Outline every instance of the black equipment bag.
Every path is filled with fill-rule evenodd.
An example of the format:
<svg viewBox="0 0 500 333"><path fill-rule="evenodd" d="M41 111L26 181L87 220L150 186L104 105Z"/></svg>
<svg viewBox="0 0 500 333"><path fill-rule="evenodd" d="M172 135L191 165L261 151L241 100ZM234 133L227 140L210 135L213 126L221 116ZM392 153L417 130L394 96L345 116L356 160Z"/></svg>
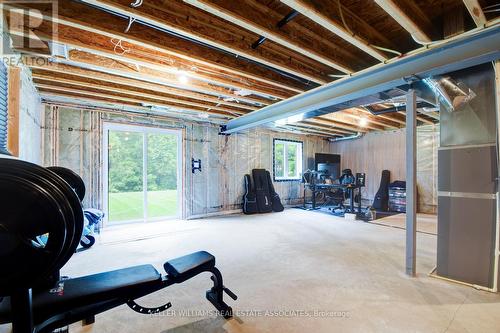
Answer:
<svg viewBox="0 0 500 333"><path fill-rule="evenodd" d="M244 177L244 182L245 192L243 196L243 213L246 214L254 214L259 212L259 210L257 204L255 189L254 189L250 175L246 174Z"/></svg>
<svg viewBox="0 0 500 333"><path fill-rule="evenodd" d="M377 210L380 211L388 211L388 203L389 197L388 188L390 180L390 171L388 170L383 170L382 173L380 185L379 189L376 194L373 203L372 207Z"/></svg>
<svg viewBox="0 0 500 333"><path fill-rule="evenodd" d="M275 191L271 176L269 171L266 171L268 182L269 191L270 191L272 210L275 212L282 212L284 209L283 204L282 206L281 200L279 196Z"/></svg>
<svg viewBox="0 0 500 333"><path fill-rule="evenodd" d="M267 178L266 169L253 169L252 174L254 182L257 203L258 209L260 213L265 213L272 212L272 206L269 188Z"/></svg>

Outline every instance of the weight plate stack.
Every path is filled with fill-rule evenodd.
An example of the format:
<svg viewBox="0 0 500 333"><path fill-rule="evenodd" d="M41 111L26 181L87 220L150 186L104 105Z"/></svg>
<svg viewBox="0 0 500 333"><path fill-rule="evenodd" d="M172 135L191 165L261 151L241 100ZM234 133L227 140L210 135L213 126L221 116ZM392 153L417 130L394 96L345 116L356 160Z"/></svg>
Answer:
<svg viewBox="0 0 500 333"><path fill-rule="evenodd" d="M70 186L76 193L81 201L83 201L85 196L86 189L85 184L82 178L76 173L70 169L63 167L56 166L51 166L46 168L55 173L67 182Z"/></svg>
<svg viewBox="0 0 500 333"><path fill-rule="evenodd" d="M0 158L0 225L0 260L3 272L0 276L0 295L8 295L13 289L34 287L48 277L57 273L62 266L67 262L77 247L83 228L83 213L79 198L66 182L54 173L35 164L13 159Z"/></svg>

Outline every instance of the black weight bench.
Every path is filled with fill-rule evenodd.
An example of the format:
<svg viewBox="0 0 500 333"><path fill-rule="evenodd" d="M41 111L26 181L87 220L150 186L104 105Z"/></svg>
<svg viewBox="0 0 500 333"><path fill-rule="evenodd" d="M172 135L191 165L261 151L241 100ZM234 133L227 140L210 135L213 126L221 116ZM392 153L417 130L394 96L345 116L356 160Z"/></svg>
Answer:
<svg viewBox="0 0 500 333"><path fill-rule="evenodd" d="M223 286L221 273L215 266L215 257L204 251L200 251L168 261L164 265L167 275L163 276L151 265L142 265L71 279L62 280L51 290L34 293L32 301L33 320L36 333L50 332L53 330L81 320L86 324L93 323L95 315L120 305L126 304L135 311L144 314L156 314L171 307L170 302L155 308L148 308L138 305L134 300L174 284L181 283L203 272L211 272L214 285L206 294L207 298L226 319L232 316L232 310L223 300L223 290L234 299L238 298L232 292ZM7 323L13 320L11 312L10 299L6 298L0 305L0 323Z"/></svg>

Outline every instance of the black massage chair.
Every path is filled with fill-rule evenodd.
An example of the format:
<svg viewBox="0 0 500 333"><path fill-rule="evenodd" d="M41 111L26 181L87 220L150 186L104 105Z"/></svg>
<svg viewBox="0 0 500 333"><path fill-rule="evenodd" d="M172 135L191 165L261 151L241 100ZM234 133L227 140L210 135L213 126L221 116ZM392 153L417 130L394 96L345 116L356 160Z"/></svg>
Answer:
<svg viewBox="0 0 500 333"><path fill-rule="evenodd" d="M221 273L215 266L215 257L203 250L168 261L163 265L166 275L162 275L151 265L142 265L71 279L59 279L59 269L70 259L79 243L83 227L83 215L79 198L67 183L55 173L37 165L13 159L0 158L0 260L2 267L0 278L0 324L12 323L13 333L39 333L50 332L81 320L84 325L94 323L95 315L124 304L139 313L152 315L172 307L170 302L152 309L138 305L135 300L171 285L181 283L204 272L211 273L213 287L206 292L206 297L224 318L232 317L232 309L223 300L224 291L236 301L237 296L224 286ZM40 235L44 235L44 242L39 241Z"/></svg>

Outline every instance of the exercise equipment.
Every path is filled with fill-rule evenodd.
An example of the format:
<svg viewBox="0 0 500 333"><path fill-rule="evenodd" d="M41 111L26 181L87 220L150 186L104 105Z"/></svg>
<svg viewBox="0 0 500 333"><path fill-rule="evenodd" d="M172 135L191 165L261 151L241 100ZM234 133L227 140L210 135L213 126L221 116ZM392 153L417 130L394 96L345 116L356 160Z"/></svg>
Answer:
<svg viewBox="0 0 500 333"><path fill-rule="evenodd" d="M83 180L80 176L70 169L63 167L55 166L51 166L46 168L55 173L67 182L70 186L76 193L80 200L83 201L85 196L86 190L85 184Z"/></svg>
<svg viewBox="0 0 500 333"><path fill-rule="evenodd" d="M151 308L140 306L135 300L171 285L181 283L204 272L212 273L213 287L206 292L206 297L223 316L230 319L233 310L224 302L223 292L236 300L237 296L224 286L221 273L215 266L215 257L204 250L168 261L163 265L166 275L162 275L151 265L143 265L71 279L52 280L74 252L79 242L83 226L83 214L80 199L66 181L50 170L24 161L0 158L0 212L0 260L2 267L0 278L0 324L12 323L13 333L47 333L80 320L92 324L95 315L126 303L134 311L144 314L158 313L172 307L170 302Z"/></svg>
<svg viewBox="0 0 500 333"><path fill-rule="evenodd" d="M80 245L85 248L90 248L95 242L95 238L93 235L93 230L96 224L98 224L102 219L104 214L102 212L92 209L88 210L84 210L84 221L85 221L81 236ZM85 184L82 178L76 173L70 169L64 167L56 166L51 166L46 168L55 173L68 183L69 186L74 190L81 202L82 202L85 197L86 189Z"/></svg>
<svg viewBox="0 0 500 333"><path fill-rule="evenodd" d="M279 196L276 192L273 184L271 176L269 171L266 170L269 192L270 192L271 202L272 211L277 212L281 212L284 210L284 206L282 205L281 200Z"/></svg>
<svg viewBox="0 0 500 333"><path fill-rule="evenodd" d="M384 211L384 212L388 211L388 200L389 196L388 192L388 188L390 180L390 171L388 170L383 170L382 173L381 177L380 186L376 194L373 202L372 207L378 211Z"/></svg>
<svg viewBox="0 0 500 333"><path fill-rule="evenodd" d="M266 171L265 169L253 169L252 172L253 179L255 186L256 197L258 209L259 209L259 213L265 213L272 212L272 205L268 183Z"/></svg>
<svg viewBox="0 0 500 333"><path fill-rule="evenodd" d="M259 210L257 204L256 195L254 187L253 188L252 180L250 175L246 174L244 177L244 182L245 192L243 196L243 210L244 214L254 214L259 212Z"/></svg>

